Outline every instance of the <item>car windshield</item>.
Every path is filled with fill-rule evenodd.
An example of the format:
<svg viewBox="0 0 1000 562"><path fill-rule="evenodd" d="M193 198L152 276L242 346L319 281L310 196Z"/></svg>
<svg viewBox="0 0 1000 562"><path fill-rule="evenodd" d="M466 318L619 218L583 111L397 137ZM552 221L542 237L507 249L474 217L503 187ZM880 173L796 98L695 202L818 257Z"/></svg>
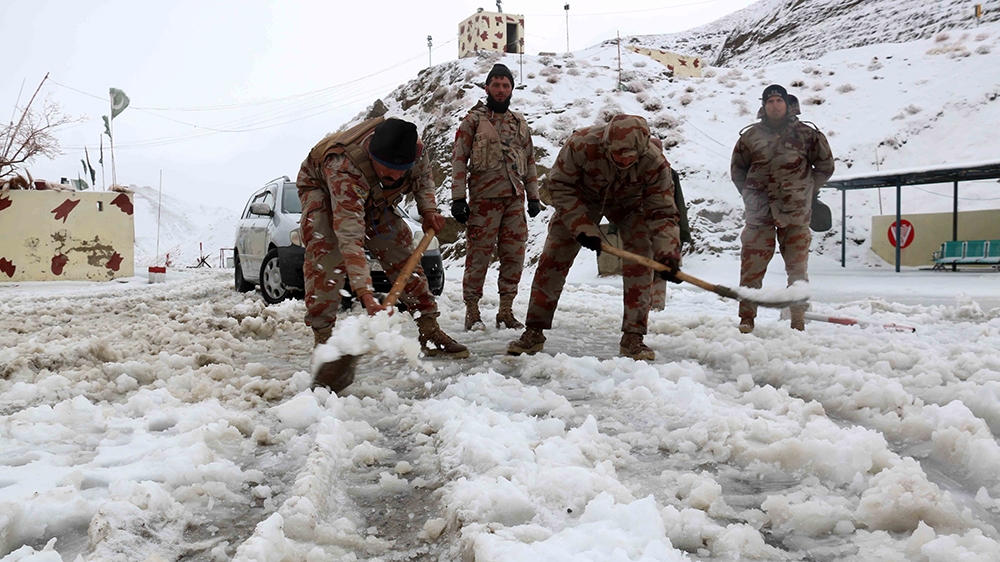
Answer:
<svg viewBox="0 0 1000 562"><path fill-rule="evenodd" d="M289 183L284 185L282 192L282 208L284 213L289 214L301 214L301 203L297 191L296 184Z"/></svg>

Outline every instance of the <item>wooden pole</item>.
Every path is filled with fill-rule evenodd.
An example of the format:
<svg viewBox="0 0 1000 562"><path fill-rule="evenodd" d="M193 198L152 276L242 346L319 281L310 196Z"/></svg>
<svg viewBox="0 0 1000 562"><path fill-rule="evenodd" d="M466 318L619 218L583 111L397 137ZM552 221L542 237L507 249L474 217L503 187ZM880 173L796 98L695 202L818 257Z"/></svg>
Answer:
<svg viewBox="0 0 1000 562"><path fill-rule="evenodd" d="M426 231L415 249L399 273L383 303L384 308L391 308L397 301L410 276L416 267L430 243L436 234L435 230L432 228Z"/></svg>
<svg viewBox="0 0 1000 562"><path fill-rule="evenodd" d="M5 160L16 138L16 135L24 121L32 103L45 82L49 76L49 73L46 74L29 101L17 125L11 133L9 138L4 148L3 155Z"/></svg>
<svg viewBox="0 0 1000 562"><path fill-rule="evenodd" d="M117 183L115 163L114 153L113 130L114 106L113 95L112 97L109 92L109 99L111 111L109 114L108 128L109 134L111 156L112 168L112 186L118 185Z"/></svg>

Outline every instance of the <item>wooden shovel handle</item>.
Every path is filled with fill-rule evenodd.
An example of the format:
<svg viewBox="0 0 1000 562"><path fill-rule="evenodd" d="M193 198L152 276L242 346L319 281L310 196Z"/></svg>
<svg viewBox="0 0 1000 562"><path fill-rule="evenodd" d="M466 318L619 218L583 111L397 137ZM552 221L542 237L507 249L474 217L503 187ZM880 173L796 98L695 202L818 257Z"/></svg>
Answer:
<svg viewBox="0 0 1000 562"><path fill-rule="evenodd" d="M436 234L435 229L431 228L426 231L411 255L398 274L394 283L384 301L383 306L387 308L394 306L407 282L432 240Z"/></svg>
<svg viewBox="0 0 1000 562"><path fill-rule="evenodd" d="M670 268L664 264L643 256L612 246L607 243L602 241L601 246L602 251L645 266L656 271L666 271ZM739 299L735 291L726 287L710 283L696 277L687 274L681 271L676 271L675 276L678 280L692 284L706 290L728 298Z"/></svg>

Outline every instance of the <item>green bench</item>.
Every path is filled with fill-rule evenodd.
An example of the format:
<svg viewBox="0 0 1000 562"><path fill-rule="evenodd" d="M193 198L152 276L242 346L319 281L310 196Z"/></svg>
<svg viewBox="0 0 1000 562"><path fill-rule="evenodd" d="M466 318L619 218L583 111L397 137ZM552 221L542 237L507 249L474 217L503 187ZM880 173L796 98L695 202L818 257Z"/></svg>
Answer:
<svg viewBox="0 0 1000 562"><path fill-rule="evenodd" d="M996 240L982 240L948 241L944 242L939 250L933 253L934 270L944 270L947 265L991 265L994 270L1000 271L1000 239Z"/></svg>

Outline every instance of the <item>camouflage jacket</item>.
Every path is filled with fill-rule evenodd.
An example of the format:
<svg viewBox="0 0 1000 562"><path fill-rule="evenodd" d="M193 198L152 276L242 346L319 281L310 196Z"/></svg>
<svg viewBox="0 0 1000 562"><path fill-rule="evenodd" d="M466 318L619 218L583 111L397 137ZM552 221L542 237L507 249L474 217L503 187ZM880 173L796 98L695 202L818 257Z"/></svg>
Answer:
<svg viewBox="0 0 1000 562"><path fill-rule="evenodd" d="M338 248L344 257L347 275L351 286L357 296L372 292L372 283L364 248L365 236L391 235L378 229L385 226L381 218L388 208L398 204L405 195L413 195L420 215L438 211L429 161L422 149L422 144L418 144L418 157L416 165L405 175L401 187L391 191L385 190L377 180L369 181L360 167L349 158L342 147L336 146L327 151L321 160L309 157L302 163L297 180L299 192L309 189L327 189L332 206L332 227L336 235ZM368 133L358 143L364 159L369 161L368 148L373 133ZM302 209L301 220L305 220L314 209Z"/></svg>
<svg viewBox="0 0 1000 562"><path fill-rule="evenodd" d="M539 199L537 176L532 139L526 122L520 114L509 110L502 114L495 114L480 101L463 119L457 132L453 148L452 169L452 199L466 198L467 188L471 199L492 198L519 195L527 191L527 199Z"/></svg>
<svg viewBox="0 0 1000 562"><path fill-rule="evenodd" d="M781 227L792 225L808 225L811 218L811 203L818 190L834 173L834 159L827 139L821 132L791 116L781 130L774 130L763 120L745 129L734 149L731 164L732 181L743 195L746 206L746 219L748 223L760 223L770 217Z"/></svg>
<svg viewBox="0 0 1000 562"><path fill-rule="evenodd" d="M661 151L651 142L636 163L623 170L615 166L608 155L606 138L607 125L584 128L573 133L562 148L549 175L548 184L557 216L574 235L584 234L600 237L601 232L588 215L589 209L600 209L605 217L609 211L625 212L645 222L651 233L654 260L663 261L667 256L680 257L679 214L674 199L674 189L669 165Z"/></svg>

